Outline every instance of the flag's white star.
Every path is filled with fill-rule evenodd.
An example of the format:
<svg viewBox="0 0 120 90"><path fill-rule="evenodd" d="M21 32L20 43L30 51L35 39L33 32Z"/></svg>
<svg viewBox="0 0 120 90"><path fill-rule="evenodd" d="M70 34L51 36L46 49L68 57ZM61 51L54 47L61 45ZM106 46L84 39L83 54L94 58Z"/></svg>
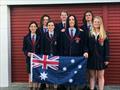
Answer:
<svg viewBox="0 0 120 90"><path fill-rule="evenodd" d="M63 71L66 71L68 69L65 67L63 67Z"/></svg>
<svg viewBox="0 0 120 90"><path fill-rule="evenodd" d="M71 63L75 63L75 60L73 59L71 59Z"/></svg>
<svg viewBox="0 0 120 90"><path fill-rule="evenodd" d="M74 71L74 74L77 74L77 71Z"/></svg>
<svg viewBox="0 0 120 90"><path fill-rule="evenodd" d="M40 73L41 80L45 80L47 77L48 79L47 74L48 73L42 72L44 73Z"/></svg>
<svg viewBox="0 0 120 90"><path fill-rule="evenodd" d="M69 79L69 83L72 83L73 81L73 79Z"/></svg>
<svg viewBox="0 0 120 90"><path fill-rule="evenodd" d="M81 69L83 67L80 65L78 65L78 69Z"/></svg>

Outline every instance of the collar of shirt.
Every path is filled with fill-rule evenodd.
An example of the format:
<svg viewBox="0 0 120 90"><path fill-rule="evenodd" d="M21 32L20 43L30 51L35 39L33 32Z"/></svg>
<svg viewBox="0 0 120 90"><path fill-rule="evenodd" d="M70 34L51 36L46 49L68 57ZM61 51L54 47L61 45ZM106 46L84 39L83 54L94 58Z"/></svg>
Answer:
<svg viewBox="0 0 120 90"><path fill-rule="evenodd" d="M36 40L36 34L33 34L31 32L31 39L33 36L34 35L34 40Z"/></svg>
<svg viewBox="0 0 120 90"><path fill-rule="evenodd" d="M44 33L45 32L48 32L48 28L43 28Z"/></svg>
<svg viewBox="0 0 120 90"><path fill-rule="evenodd" d="M71 28L67 29L69 30L69 34L71 34L71 29L73 30L73 36L74 36L76 32L76 28Z"/></svg>
<svg viewBox="0 0 120 90"><path fill-rule="evenodd" d="M50 37L51 34L54 35L54 31L50 32L51 31L48 32Z"/></svg>
<svg viewBox="0 0 120 90"><path fill-rule="evenodd" d="M62 20L62 24L65 24L67 22L63 21Z"/></svg>
<svg viewBox="0 0 120 90"><path fill-rule="evenodd" d="M93 32L93 36L94 34L96 41L98 36L100 34L98 33L97 33Z"/></svg>
<svg viewBox="0 0 120 90"><path fill-rule="evenodd" d="M87 27L91 30L92 30L92 24L87 23Z"/></svg>

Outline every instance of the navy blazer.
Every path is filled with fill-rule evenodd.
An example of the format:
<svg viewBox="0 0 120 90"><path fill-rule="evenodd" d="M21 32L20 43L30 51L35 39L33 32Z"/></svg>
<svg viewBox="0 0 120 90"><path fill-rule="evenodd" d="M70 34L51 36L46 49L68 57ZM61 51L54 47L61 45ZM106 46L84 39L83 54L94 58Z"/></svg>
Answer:
<svg viewBox="0 0 120 90"><path fill-rule="evenodd" d="M87 24L83 24L80 28L85 31L89 31L89 27L88 29Z"/></svg>
<svg viewBox="0 0 120 90"><path fill-rule="evenodd" d="M61 49L62 53L62 55L69 56L83 56L83 54L86 50L85 51L86 48L86 44L85 46L86 43L84 33L83 31L78 31L80 30L76 29L76 32L73 38L71 38L69 34L69 30L67 28L66 30L63 34L62 32L62 45L61 43L62 49L61 47L62 51Z"/></svg>
<svg viewBox="0 0 120 90"><path fill-rule="evenodd" d="M52 55L50 54L54 55L58 55L58 39L57 34L54 30L54 34L52 38L49 37L49 33L47 32L45 35L43 40L42 41L42 42L43 46L42 44L43 48L44 54L48 55Z"/></svg>
<svg viewBox="0 0 120 90"><path fill-rule="evenodd" d="M95 36L89 36L88 48L89 52L89 60L91 60L95 61L97 59L99 61L105 61L103 62L108 61L109 61L109 40L107 37L104 41L104 45L102 46L100 43L98 38L100 37L98 36L97 40L95 40Z"/></svg>
<svg viewBox="0 0 120 90"><path fill-rule="evenodd" d="M27 56L28 52L33 52L37 54L41 54L41 39L40 35L37 35L36 33L36 40L34 45L34 49L33 47L31 38L31 34L27 34L24 38L23 43L23 51L26 57L26 59L27 59L31 59ZM28 61L29 60L27 60L27 61Z"/></svg>
<svg viewBox="0 0 120 90"><path fill-rule="evenodd" d="M39 32L42 38L43 36L44 38L44 36L46 32L44 32L43 27L41 27L39 28Z"/></svg>
<svg viewBox="0 0 120 90"><path fill-rule="evenodd" d="M56 23L56 28L55 28L59 33L60 31L60 30L64 28L62 22L61 22L57 24Z"/></svg>
<svg viewBox="0 0 120 90"><path fill-rule="evenodd" d="M84 33L86 41L86 45L87 45L86 47L88 48L88 43L89 35L90 31L88 27L87 28L87 23L83 24L80 28L81 29L85 32Z"/></svg>
<svg viewBox="0 0 120 90"><path fill-rule="evenodd" d="M55 30L56 30L58 37L58 48L59 46L58 51L60 56L62 52L61 50L62 46L61 48L62 40L62 36L61 36L63 32L60 31L63 29L64 29L62 22L61 22L57 24L56 25Z"/></svg>

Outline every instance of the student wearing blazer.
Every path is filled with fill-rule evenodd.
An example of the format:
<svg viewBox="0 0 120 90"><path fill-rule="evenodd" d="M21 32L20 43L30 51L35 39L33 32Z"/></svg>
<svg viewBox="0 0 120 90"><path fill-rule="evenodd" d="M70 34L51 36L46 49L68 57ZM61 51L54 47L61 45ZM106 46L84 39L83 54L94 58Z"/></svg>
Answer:
<svg viewBox="0 0 120 90"><path fill-rule="evenodd" d="M62 48L61 47L62 51L62 55L65 56L84 56L86 59L88 56L87 50L86 48L86 44L85 37L83 31L79 31L77 23L77 20L75 16L73 15L69 15L66 22L66 29L64 33L62 33L62 46L61 44ZM68 90L79 90L78 86L70 85L72 86L68 86L67 89Z"/></svg>
<svg viewBox="0 0 120 90"><path fill-rule="evenodd" d="M85 12L83 18L82 22L82 26L79 28L82 29L84 32L85 36L87 43L88 43L89 33L92 29L92 25L93 17L94 17L92 11L89 10ZM86 75L88 80L87 79L87 84L81 89L83 90L89 90L89 84L88 86L89 82L89 77L88 70L86 74L88 75ZM96 86L95 89L93 90L96 90ZM87 44L87 45L88 45L88 44Z"/></svg>
<svg viewBox="0 0 120 90"><path fill-rule="evenodd" d="M43 46L44 54L47 55L54 56L58 55L58 36L55 30L55 26L53 21L48 21L47 26L48 30L49 31L45 33L43 41L43 45L44 47ZM52 85L48 84L50 85L46 84L46 88L49 90L57 90L57 85Z"/></svg>
<svg viewBox="0 0 120 90"><path fill-rule="evenodd" d="M48 32L47 24L49 20L50 22L50 18L49 15L45 14L41 17L40 22L40 26L39 30L42 36L44 36L45 33Z"/></svg>
<svg viewBox="0 0 120 90"><path fill-rule="evenodd" d="M89 71L90 77L90 90L94 90L96 80L98 80L98 86L99 90L104 90L104 75L105 69L106 69L109 62L109 42L105 29L104 31L104 27L102 19L100 16L95 16L93 19L93 27L89 34L88 46L89 56L87 64L88 64L87 66Z"/></svg>
<svg viewBox="0 0 120 90"><path fill-rule="evenodd" d="M34 86L30 78L30 73L31 75L30 68L30 58L33 53L38 54L42 53L41 52L41 37L38 33L38 25L35 21L31 21L28 27L29 31L27 35L24 37L23 44L23 51L26 58L26 63L27 71L29 75L29 84L30 90L34 90L32 89L35 88L37 90L38 86L37 87L35 83Z"/></svg>
<svg viewBox="0 0 120 90"><path fill-rule="evenodd" d="M83 17L83 21L82 19L83 23L82 26L79 28L83 30L85 35L86 39L88 39L89 33L92 29L92 25L93 17L94 17L92 11L89 10L85 12Z"/></svg>
<svg viewBox="0 0 120 90"><path fill-rule="evenodd" d="M62 40L61 35L63 31L64 33L66 26L66 21L68 14L66 11L62 11L60 14L60 18L61 20L57 25L56 23L55 30L57 31L59 39L58 43L59 47L59 52L62 52L60 51L61 45L60 47L61 43L61 38ZM60 53L59 54L60 56Z"/></svg>
<svg viewBox="0 0 120 90"><path fill-rule="evenodd" d="M44 48L44 53L45 55L49 55L53 56L54 55L58 55L58 36L56 31L55 30L55 26L53 21L50 21L47 23L48 31L45 35L43 42L44 46L43 44Z"/></svg>
<svg viewBox="0 0 120 90"><path fill-rule="evenodd" d="M60 14L61 22L56 25L56 30L59 32L65 31L62 29L65 29L66 25L66 21L68 14L66 11L62 11Z"/></svg>
<svg viewBox="0 0 120 90"><path fill-rule="evenodd" d="M82 26L80 28L85 31L90 31L92 29L92 25L93 17L94 17L92 11L89 10L85 12L83 18L82 22L83 22Z"/></svg>

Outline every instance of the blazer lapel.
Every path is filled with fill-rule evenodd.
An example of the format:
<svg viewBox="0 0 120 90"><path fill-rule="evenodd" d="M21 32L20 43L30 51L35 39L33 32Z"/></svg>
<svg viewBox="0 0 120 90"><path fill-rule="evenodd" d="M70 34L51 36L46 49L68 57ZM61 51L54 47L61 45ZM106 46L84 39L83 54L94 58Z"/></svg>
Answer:
<svg viewBox="0 0 120 90"><path fill-rule="evenodd" d="M75 34L73 38L75 38L76 35L77 37L78 32L77 28Z"/></svg>
<svg viewBox="0 0 120 90"><path fill-rule="evenodd" d="M35 44L36 46L39 41L40 37L40 36L36 35L36 39Z"/></svg>
<svg viewBox="0 0 120 90"><path fill-rule="evenodd" d="M31 35L28 35L27 39L30 45L32 46L32 44Z"/></svg>
<svg viewBox="0 0 120 90"><path fill-rule="evenodd" d="M69 33L69 30L67 28L66 32L65 32L68 39L71 40L71 37Z"/></svg>
<svg viewBox="0 0 120 90"><path fill-rule="evenodd" d="M50 41L51 41L51 37L50 39L49 34L47 31L46 36L46 38Z"/></svg>

